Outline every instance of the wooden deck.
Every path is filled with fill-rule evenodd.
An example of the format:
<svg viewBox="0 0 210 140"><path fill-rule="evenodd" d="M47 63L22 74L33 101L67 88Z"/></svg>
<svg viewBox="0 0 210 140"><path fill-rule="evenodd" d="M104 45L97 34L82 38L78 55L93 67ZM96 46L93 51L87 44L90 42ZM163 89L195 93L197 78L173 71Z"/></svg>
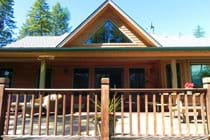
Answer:
<svg viewBox="0 0 210 140"><path fill-rule="evenodd" d="M193 139L206 139L209 135L210 127L210 89L199 88L195 89L110 89L108 81L106 78L106 83L102 83L101 89L18 89L6 88L3 90L0 89L0 126L0 134L5 138L35 139L39 138L50 139L53 137L57 138L60 137L64 139L72 138L77 139L96 139L109 140L110 138L119 139L178 139L182 140ZM99 117L101 122L99 124Z"/></svg>

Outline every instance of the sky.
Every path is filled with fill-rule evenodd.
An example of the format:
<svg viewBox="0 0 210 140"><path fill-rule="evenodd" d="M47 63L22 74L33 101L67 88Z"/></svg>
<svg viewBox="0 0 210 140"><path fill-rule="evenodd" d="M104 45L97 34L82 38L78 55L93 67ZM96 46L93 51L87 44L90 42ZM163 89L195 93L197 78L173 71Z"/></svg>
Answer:
<svg viewBox="0 0 210 140"><path fill-rule="evenodd" d="M169 36L180 36L192 37L195 29L199 24L206 32L205 37L210 37L210 0L112 0L122 9L133 19L141 26L149 32L151 31L150 28L151 22L155 28L154 32L158 35ZM46 0L51 8L56 2L60 2L63 7L67 7L70 13L71 17L69 23L72 27L72 31L75 28L99 6L106 0ZM19 30L24 22L26 21L27 15L35 0L14 0L14 15L16 23L17 28L15 31L17 37Z"/></svg>

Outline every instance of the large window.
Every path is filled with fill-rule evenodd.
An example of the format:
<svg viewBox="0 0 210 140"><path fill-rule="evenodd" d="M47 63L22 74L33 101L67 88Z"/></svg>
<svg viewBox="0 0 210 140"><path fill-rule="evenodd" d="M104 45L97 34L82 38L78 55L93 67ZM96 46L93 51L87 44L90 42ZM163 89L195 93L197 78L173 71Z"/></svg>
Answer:
<svg viewBox="0 0 210 140"><path fill-rule="evenodd" d="M130 69L129 72L130 88L145 88L145 70L143 69Z"/></svg>
<svg viewBox="0 0 210 140"><path fill-rule="evenodd" d="M202 64L192 64L191 67L191 77L193 84L194 82L195 87L202 87L202 78L205 77L210 76L210 65Z"/></svg>
<svg viewBox="0 0 210 140"><path fill-rule="evenodd" d="M99 43L131 43L131 40L122 33L112 22L108 20L109 21L106 21L104 25L95 33L86 41L86 44Z"/></svg>
<svg viewBox="0 0 210 140"><path fill-rule="evenodd" d="M12 82L13 70L11 69L0 69L0 77L3 77L8 79L9 81L9 87L12 87Z"/></svg>
<svg viewBox="0 0 210 140"><path fill-rule="evenodd" d="M100 88L101 86L101 78L110 78L110 87L113 88L122 88L123 86L123 69L121 68L96 68L95 71L95 86L96 88Z"/></svg>
<svg viewBox="0 0 210 140"><path fill-rule="evenodd" d="M80 69L74 69L74 78L73 87L76 88L88 88L89 84L89 73L88 69L84 68Z"/></svg>

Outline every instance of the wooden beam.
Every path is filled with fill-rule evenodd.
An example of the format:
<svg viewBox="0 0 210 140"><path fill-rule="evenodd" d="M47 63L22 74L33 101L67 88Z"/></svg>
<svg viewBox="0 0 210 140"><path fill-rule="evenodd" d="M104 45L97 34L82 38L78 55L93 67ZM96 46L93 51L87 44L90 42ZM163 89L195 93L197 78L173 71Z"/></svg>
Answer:
<svg viewBox="0 0 210 140"><path fill-rule="evenodd" d="M102 78L101 81L101 127L102 125L101 130L101 139L104 140L109 140L109 130L110 132L109 127L109 89L110 91L109 86L109 78Z"/></svg>
<svg viewBox="0 0 210 140"><path fill-rule="evenodd" d="M4 90L7 83L8 85L8 79L2 78L0 78L0 140L4 139L2 138L4 130L5 118L6 113L7 99L7 93L6 95Z"/></svg>
<svg viewBox="0 0 210 140"><path fill-rule="evenodd" d="M208 130L208 134L210 134L210 77L204 77L202 80L203 84L203 88L206 88L207 90L206 100L207 114L207 122L208 128L207 126ZM207 139L210 140L210 138Z"/></svg>
<svg viewBox="0 0 210 140"><path fill-rule="evenodd" d="M46 60L41 60L40 71L40 75L39 88L45 88L45 84L46 72Z"/></svg>

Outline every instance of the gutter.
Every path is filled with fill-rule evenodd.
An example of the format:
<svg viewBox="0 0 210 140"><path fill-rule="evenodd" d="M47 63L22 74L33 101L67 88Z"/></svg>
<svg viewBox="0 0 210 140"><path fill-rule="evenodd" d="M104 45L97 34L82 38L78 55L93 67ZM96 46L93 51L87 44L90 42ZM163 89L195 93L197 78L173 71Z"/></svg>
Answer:
<svg viewBox="0 0 210 140"><path fill-rule="evenodd" d="M205 46L207 47L159 47L153 48L155 47L141 48L121 47L109 47L111 48L105 47L102 48L98 47L78 47L60 48L0 48L0 53L7 52L17 52L15 53L22 52L58 52L114 52L121 52L126 51L133 52L131 51L148 52L163 52L172 51L176 52L181 51L196 52L210 51L210 46Z"/></svg>

